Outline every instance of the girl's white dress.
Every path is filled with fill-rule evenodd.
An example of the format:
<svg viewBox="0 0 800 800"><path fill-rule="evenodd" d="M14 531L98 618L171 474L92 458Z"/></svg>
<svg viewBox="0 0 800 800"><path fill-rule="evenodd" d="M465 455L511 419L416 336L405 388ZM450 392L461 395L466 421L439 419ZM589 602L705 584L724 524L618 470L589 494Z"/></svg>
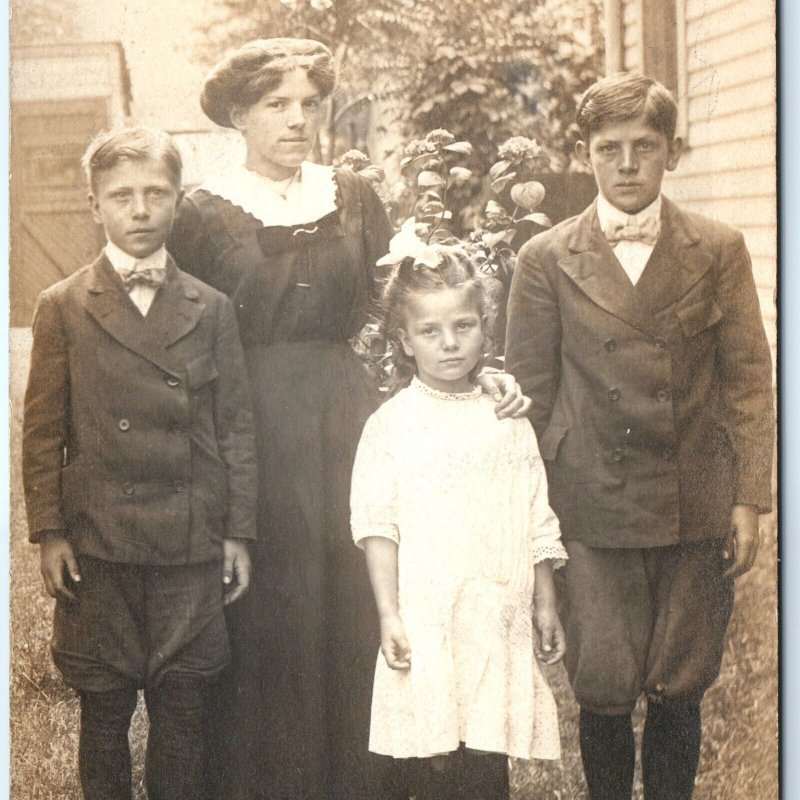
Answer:
<svg viewBox="0 0 800 800"><path fill-rule="evenodd" d="M555 759L561 755L555 702L534 654L532 616L535 563L544 559L565 560L558 522L548 505L545 473L532 429L526 420L496 420L493 401L477 388L470 394L447 394L434 390L415 378L411 385L386 402L366 423L359 445L352 479L351 526L356 544L369 536L383 536L398 542L399 609L412 650L410 670L390 670L380 652L376 661L369 750L398 758L431 756L456 750L461 742L476 750L505 753L513 757Z"/></svg>

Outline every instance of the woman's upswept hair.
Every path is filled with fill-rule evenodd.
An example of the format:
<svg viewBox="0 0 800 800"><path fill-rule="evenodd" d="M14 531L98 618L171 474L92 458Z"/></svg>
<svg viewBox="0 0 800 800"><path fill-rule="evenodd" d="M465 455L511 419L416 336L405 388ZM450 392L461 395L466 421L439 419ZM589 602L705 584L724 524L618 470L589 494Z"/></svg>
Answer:
<svg viewBox="0 0 800 800"><path fill-rule="evenodd" d="M309 79L317 88L323 99L333 91L336 76L332 53L324 44L315 40L288 38L257 39L244 44L213 67L205 80L200 100L203 111L211 120L224 127L234 127L230 117L232 107L249 108L267 93L277 89L283 80L285 73L297 68L306 70Z"/></svg>
<svg viewBox="0 0 800 800"><path fill-rule="evenodd" d="M470 258L464 249L456 246L441 247L442 258L438 266L433 268L416 264L412 258L406 258L394 268L385 286L379 312L381 334L390 347L389 354L392 370L388 382L388 397L409 385L416 372L415 359L405 353L398 331L408 323L405 316L408 303L414 294L437 292L452 288L469 287L474 292L478 309L482 317L491 316L490 299L492 292L487 283L491 279L482 272ZM489 334L485 323L486 351L490 348ZM471 380L481 368L480 362L470 374Z"/></svg>
<svg viewBox="0 0 800 800"><path fill-rule="evenodd" d="M577 124L583 141L588 144L592 134L610 122L626 121L643 117L649 127L665 136L669 143L675 138L678 110L674 97L663 85L653 79L631 72L620 72L607 76L589 87L580 99L577 111Z"/></svg>

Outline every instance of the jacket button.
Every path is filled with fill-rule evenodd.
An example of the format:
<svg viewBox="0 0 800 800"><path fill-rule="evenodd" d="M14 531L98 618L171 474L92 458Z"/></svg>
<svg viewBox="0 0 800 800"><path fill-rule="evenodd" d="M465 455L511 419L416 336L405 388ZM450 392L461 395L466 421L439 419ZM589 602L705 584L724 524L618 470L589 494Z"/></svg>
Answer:
<svg viewBox="0 0 800 800"><path fill-rule="evenodd" d="M167 385L174 388L180 386L180 380L173 376L168 376L165 380Z"/></svg>
<svg viewBox="0 0 800 800"><path fill-rule="evenodd" d="M177 493L182 493L185 489L185 487L183 483L177 480L174 484L174 491Z"/></svg>
<svg viewBox="0 0 800 800"><path fill-rule="evenodd" d="M128 419L123 418L118 421L118 426L119 430L124 432L130 430L130 423Z"/></svg>
<svg viewBox="0 0 800 800"><path fill-rule="evenodd" d="M613 338L605 341L604 345L605 349L609 352L614 352L617 348L617 342Z"/></svg>
<svg viewBox="0 0 800 800"><path fill-rule="evenodd" d="M179 425L174 425L171 429L171 433L174 435L179 436L183 435L185 432L183 428Z"/></svg>
<svg viewBox="0 0 800 800"><path fill-rule="evenodd" d="M661 683L659 683L655 685L654 689L656 693L660 694L664 692L664 685Z"/></svg>
<svg viewBox="0 0 800 800"><path fill-rule="evenodd" d="M657 401L663 403L668 401L671 397L671 392L665 388L661 388L656 391L656 397Z"/></svg>
<svg viewBox="0 0 800 800"><path fill-rule="evenodd" d="M123 493L130 496L134 494L134 488L132 484L128 482L123 484Z"/></svg>
<svg viewBox="0 0 800 800"><path fill-rule="evenodd" d="M660 338L655 340L655 346L659 349L664 350L662 349L666 349L667 345L666 341Z"/></svg>
<svg viewBox="0 0 800 800"><path fill-rule="evenodd" d="M612 459L616 462L621 462L625 459L625 455L624 451L620 448L615 448L612 452Z"/></svg>
<svg viewBox="0 0 800 800"><path fill-rule="evenodd" d="M662 455L663 459L668 461L673 459L675 455L674 448L668 447L663 450Z"/></svg>
<svg viewBox="0 0 800 800"><path fill-rule="evenodd" d="M608 397L612 402L616 402L620 399L621 393L619 389L615 388L610 388L607 392Z"/></svg>

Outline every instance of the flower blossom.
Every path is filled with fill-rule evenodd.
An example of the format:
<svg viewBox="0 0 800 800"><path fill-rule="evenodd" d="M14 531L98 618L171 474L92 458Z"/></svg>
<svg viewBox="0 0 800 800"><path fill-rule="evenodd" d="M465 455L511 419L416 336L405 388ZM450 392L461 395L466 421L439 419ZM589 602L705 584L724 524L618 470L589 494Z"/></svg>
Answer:
<svg viewBox="0 0 800 800"><path fill-rule="evenodd" d="M412 158L427 154L433 154L437 152L437 146L432 142L427 140L413 139L404 147L404 157Z"/></svg>
<svg viewBox="0 0 800 800"><path fill-rule="evenodd" d="M435 145L445 145L453 143L455 140L455 136L445 129L434 129L427 134L426 141L433 143Z"/></svg>
<svg viewBox="0 0 800 800"><path fill-rule="evenodd" d="M541 148L535 140L526 137L518 136L510 138L498 148L498 157L503 160L514 162L518 162L527 159L532 159L541 156L542 152Z"/></svg>
<svg viewBox="0 0 800 800"><path fill-rule="evenodd" d="M351 168L355 171L359 171L365 168L370 163L368 156L361 151L356 149L352 149L345 152L340 158L340 162L343 166L347 166Z"/></svg>

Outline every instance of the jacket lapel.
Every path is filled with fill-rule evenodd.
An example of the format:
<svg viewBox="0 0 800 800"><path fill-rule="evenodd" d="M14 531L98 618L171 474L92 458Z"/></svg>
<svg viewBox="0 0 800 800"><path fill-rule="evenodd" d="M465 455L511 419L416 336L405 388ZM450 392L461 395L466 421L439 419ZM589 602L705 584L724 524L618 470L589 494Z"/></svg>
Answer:
<svg viewBox="0 0 800 800"><path fill-rule="evenodd" d="M651 315L643 305L636 288L630 281L616 258L601 229L597 215L595 202L578 217L568 245L571 254L559 260L559 266L585 295L606 311L643 332L656 334L657 326Z"/></svg>
<svg viewBox="0 0 800 800"><path fill-rule="evenodd" d="M147 318L151 332L161 348L168 348L188 334L196 327L205 309L205 304L201 302L197 290L188 285L172 259L169 255L167 261L167 279L156 295Z"/></svg>
<svg viewBox="0 0 800 800"><path fill-rule="evenodd" d="M701 244L700 235L688 216L682 213L677 206L666 198L662 198L661 234L644 271L636 286L636 290L643 303L653 314L672 305L683 297L700 278L706 273L713 263L713 257Z"/></svg>
<svg viewBox="0 0 800 800"><path fill-rule="evenodd" d="M157 292L147 317L142 317L128 296L120 279L104 254L91 266L87 297L87 310L107 333L123 346L155 364L168 373L180 376L184 364L175 362L170 356L167 348L191 331L197 324L205 307L200 301L197 291L185 285L181 275L171 258L168 258L166 283Z"/></svg>

